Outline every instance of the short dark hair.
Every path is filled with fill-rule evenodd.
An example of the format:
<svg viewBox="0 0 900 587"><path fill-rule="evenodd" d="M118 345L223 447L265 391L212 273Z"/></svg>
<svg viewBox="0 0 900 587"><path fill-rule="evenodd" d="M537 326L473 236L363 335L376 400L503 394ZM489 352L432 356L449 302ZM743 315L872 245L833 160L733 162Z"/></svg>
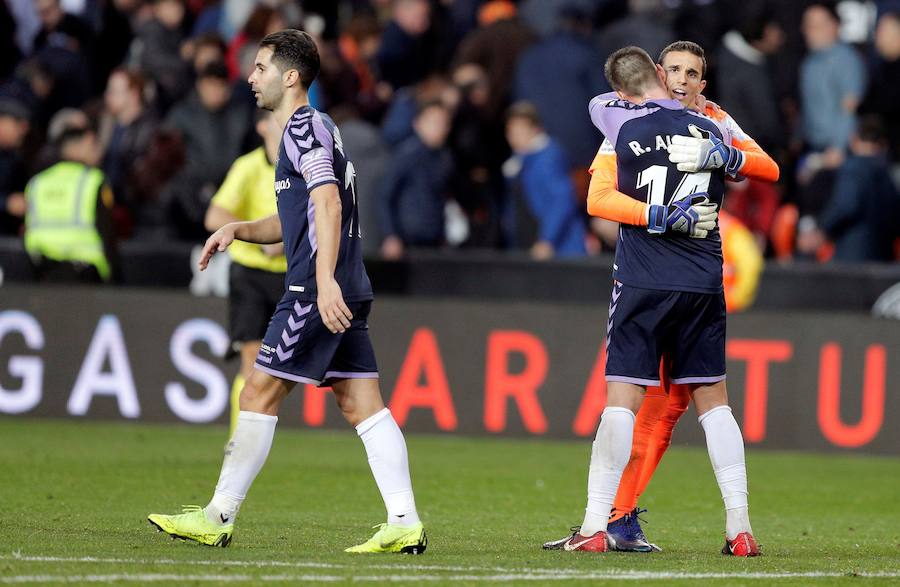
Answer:
<svg viewBox="0 0 900 587"><path fill-rule="evenodd" d="M674 42L663 49L658 58L657 63L662 65L666 55L671 52L688 52L700 58L702 63L701 79L705 78L707 67L707 63L704 50L700 45L694 42L682 40Z"/></svg>
<svg viewBox="0 0 900 587"><path fill-rule="evenodd" d="M536 127L543 127L538 110L533 103L524 100L516 102L510 106L506 113L506 121L507 123L514 119L521 119L526 121Z"/></svg>
<svg viewBox="0 0 900 587"><path fill-rule="evenodd" d="M283 72L294 68L299 72L301 84L307 91L320 71L320 59L315 41L308 33L294 29L286 29L268 35L261 40L258 47L269 47L272 51L272 62Z"/></svg>
<svg viewBox="0 0 900 587"><path fill-rule="evenodd" d="M641 95L654 84L658 84L658 79L655 64L647 52L639 47L635 46L629 46L619 49L610 55L605 64L604 71L606 78L614 90L619 91L631 96L637 96Z"/></svg>
<svg viewBox="0 0 900 587"><path fill-rule="evenodd" d="M743 38L749 43L760 40L764 37L767 26L771 24L776 23L774 10L772 6L768 1L760 0L760 1L747 3L739 9L739 23L736 28Z"/></svg>
<svg viewBox="0 0 900 587"><path fill-rule="evenodd" d="M215 79L227 81L229 80L229 72L226 64L221 61L212 61L203 67L198 74L198 79L214 78Z"/></svg>

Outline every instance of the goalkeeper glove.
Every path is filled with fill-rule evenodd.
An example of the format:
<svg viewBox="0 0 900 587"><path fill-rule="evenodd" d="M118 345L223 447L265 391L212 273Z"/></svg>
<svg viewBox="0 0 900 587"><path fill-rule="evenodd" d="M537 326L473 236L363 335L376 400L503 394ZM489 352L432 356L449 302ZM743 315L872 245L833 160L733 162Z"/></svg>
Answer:
<svg viewBox="0 0 900 587"><path fill-rule="evenodd" d="M736 176L744 161L744 155L741 150L727 145L710 132L691 124L687 127L692 136L685 136L679 135L673 136L669 150L669 161L677 164L677 170L684 172L697 172L724 167L726 172L732 176Z"/></svg>
<svg viewBox="0 0 900 587"><path fill-rule="evenodd" d="M709 201L707 192L699 192L665 206L661 205L648 205L648 233L659 234L670 231L686 234L692 238L705 238L709 232L715 228L718 214L715 204Z"/></svg>

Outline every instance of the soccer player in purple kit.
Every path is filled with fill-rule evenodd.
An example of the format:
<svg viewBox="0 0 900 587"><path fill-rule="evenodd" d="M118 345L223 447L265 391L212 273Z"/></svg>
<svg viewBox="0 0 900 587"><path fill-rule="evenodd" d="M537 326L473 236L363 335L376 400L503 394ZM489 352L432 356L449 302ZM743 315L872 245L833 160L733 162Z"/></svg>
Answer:
<svg viewBox="0 0 900 587"><path fill-rule="evenodd" d="M749 522L747 479L742 434L728 404L725 380L725 308L722 284L722 250L717 226L707 226L704 211L711 203L721 208L726 176L740 169L727 145L731 143L730 129L671 100L652 59L639 47L627 47L614 52L606 61L605 74L615 92L594 98L590 105L591 120L603 133L617 157L618 192L647 205L648 227L620 224L614 269L614 287L609 311L606 374L608 400L593 444L588 479L588 500L583 524L568 537L543 544L545 549L603 552L612 549L606 530L620 479L631 454L635 417L647 386L659 386L659 362L663 352L671 359L671 381L688 385L706 437L709 455L726 507L726 541L723 554L754 557L760 553ZM669 158L669 147L675 136L704 137L698 144L698 173L682 173Z"/></svg>
<svg viewBox="0 0 900 587"><path fill-rule="evenodd" d="M345 550L357 553L396 552L419 554L425 551L427 538L415 506L404 436L381 398L374 352L368 336L367 320L374 295L362 260L354 167L345 154L338 129L328 116L309 106L308 90L319 71L319 55L314 41L307 33L291 29L269 34L260 43L253 72L248 79L259 107L273 111L284 132L276 165L275 190L278 214L257 221L228 223L207 239L199 263L202 271L215 253L224 251L236 239L264 245L283 241L287 258L286 291L271 320L252 373L241 392L239 417L232 439L227 445L219 481L207 507L191 506L178 515L150 514L149 522L170 535L214 546L227 546L232 540L234 520L251 484L263 466L271 446L280 404L297 382L330 385L344 417L356 429L364 445L373 475L387 509L388 519L368 541Z"/></svg>

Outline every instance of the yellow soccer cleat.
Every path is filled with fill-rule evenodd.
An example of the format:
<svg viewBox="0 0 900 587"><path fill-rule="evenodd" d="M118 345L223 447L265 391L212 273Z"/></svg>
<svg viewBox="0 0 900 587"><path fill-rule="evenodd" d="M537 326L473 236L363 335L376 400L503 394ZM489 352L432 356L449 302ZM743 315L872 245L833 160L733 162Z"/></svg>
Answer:
<svg viewBox="0 0 900 587"><path fill-rule="evenodd" d="M192 540L204 545L226 547L231 543L233 532L233 524L222 525L214 524L208 520L204 511L200 506L183 506L184 513L175 515L152 514L148 515L148 521L160 531L168 534L174 538Z"/></svg>
<svg viewBox="0 0 900 587"><path fill-rule="evenodd" d="M423 524L420 522L412 526L403 526L384 523L375 526L378 530L373 537L364 543L345 549L349 553L389 553L422 554L427 548L427 538Z"/></svg>

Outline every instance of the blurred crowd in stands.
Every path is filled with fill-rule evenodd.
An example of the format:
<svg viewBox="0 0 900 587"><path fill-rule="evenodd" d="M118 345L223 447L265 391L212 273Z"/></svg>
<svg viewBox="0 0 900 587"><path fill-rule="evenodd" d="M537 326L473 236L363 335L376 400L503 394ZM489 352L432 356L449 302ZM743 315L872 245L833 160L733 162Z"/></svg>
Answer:
<svg viewBox="0 0 900 587"><path fill-rule="evenodd" d="M208 234L203 222L207 208L235 159L260 145L252 96L246 82L260 38L287 26L307 30L319 42L322 70L310 93L313 106L328 113L340 127L344 146L356 168L366 254L398 259L410 247L519 249L538 259L592 255L612 248L616 237L586 216L587 170L602 140L586 112L590 98L609 89L602 72L606 56L619 47L636 43L655 57L668 43L684 38L704 46L709 65L705 95L726 110L782 167L778 185L746 181L732 184L725 208L753 237L743 241L771 258L851 262L897 260L900 204L896 186L900 159L900 0L846 0L838 2L743 0L117 0L0 0L0 235L21 235L29 204L23 194L29 179L66 156L100 168L113 195L98 200L109 220L104 238L202 242Z"/></svg>

